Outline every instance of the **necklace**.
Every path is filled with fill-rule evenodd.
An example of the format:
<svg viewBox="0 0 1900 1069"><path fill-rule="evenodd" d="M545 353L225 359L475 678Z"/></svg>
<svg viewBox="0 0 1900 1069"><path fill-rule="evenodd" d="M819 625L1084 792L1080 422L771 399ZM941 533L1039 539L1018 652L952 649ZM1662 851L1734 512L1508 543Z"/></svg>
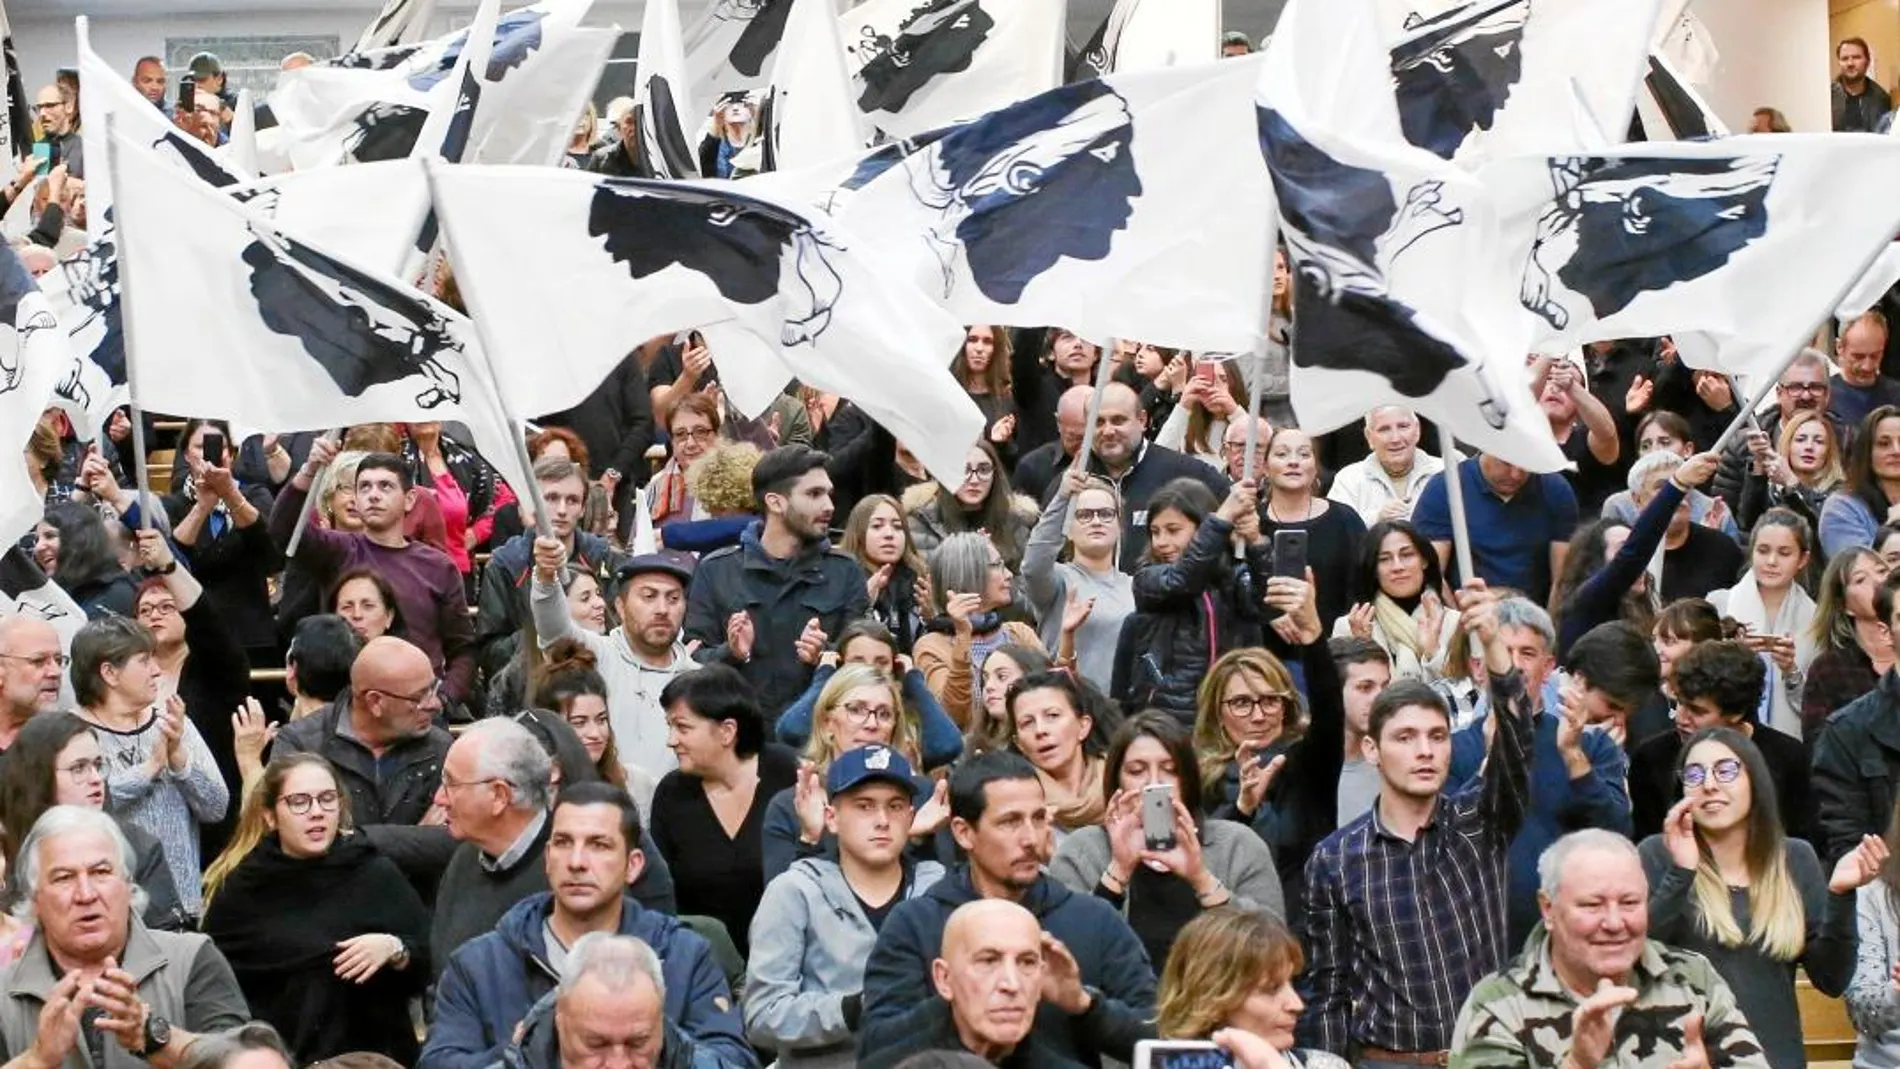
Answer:
<svg viewBox="0 0 1900 1069"><path fill-rule="evenodd" d="M1275 522L1284 523L1306 522L1311 520L1314 515L1314 510L1317 505L1317 499L1309 495L1304 517L1297 520L1288 519L1283 515L1276 515L1274 505L1270 502L1267 511L1269 519Z"/></svg>

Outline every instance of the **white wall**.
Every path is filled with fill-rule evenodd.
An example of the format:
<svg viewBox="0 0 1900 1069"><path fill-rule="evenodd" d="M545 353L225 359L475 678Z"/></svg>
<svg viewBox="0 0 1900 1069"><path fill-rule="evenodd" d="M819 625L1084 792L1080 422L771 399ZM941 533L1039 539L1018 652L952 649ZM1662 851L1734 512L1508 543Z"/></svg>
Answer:
<svg viewBox="0 0 1900 1069"><path fill-rule="evenodd" d="M1710 85L1704 89L1711 105L1734 130L1746 130L1755 107L1771 106L1781 109L1796 131L1819 132L1830 129L1829 86L1833 73L1829 36L1827 0L1697 0L1691 8L1707 27L1720 53L1720 63Z"/></svg>

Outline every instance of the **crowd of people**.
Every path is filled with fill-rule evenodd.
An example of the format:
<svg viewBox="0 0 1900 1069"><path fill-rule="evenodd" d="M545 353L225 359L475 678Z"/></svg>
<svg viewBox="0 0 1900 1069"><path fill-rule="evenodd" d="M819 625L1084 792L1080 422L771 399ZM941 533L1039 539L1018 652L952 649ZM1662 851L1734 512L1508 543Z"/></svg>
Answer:
<svg viewBox="0 0 1900 1069"><path fill-rule="evenodd" d="M1123 341L1105 349L1065 329L973 325L948 363L987 421L952 485L848 400L794 384L757 419L729 406L709 347L693 332L646 340L578 407L536 421L530 486L510 486L453 424L360 424L337 434L238 434L219 420L151 417L145 440L173 451L170 478L139 491L131 412L89 442L49 408L25 453L46 513L21 546L88 619L70 639L32 613L0 617L1 1058L17 1066L413 1066L417 1069L1121 1064L1148 1040L1211 1040L1247 1069L1653 1065L1798 1069L1807 1063L1796 976L1847 1005L1864 1066L1900 1065L1900 675L1900 383L1885 316L1871 311L1782 371L1768 406L1718 450L1746 400L1724 376L1686 367L1668 337L1528 357L1530 392L1574 470L1538 475L1496 456L1433 456L1417 413L1388 404L1327 435L1301 430L1288 403L1289 279L1280 265L1268 351L1236 360ZM730 99L701 156L714 174L744 172L746 104ZM575 162L620 174L629 150L576 133ZM76 83L45 98L49 138L70 130ZM214 130L222 77L214 57L193 69ZM167 85L141 62L134 84L160 105Z"/></svg>

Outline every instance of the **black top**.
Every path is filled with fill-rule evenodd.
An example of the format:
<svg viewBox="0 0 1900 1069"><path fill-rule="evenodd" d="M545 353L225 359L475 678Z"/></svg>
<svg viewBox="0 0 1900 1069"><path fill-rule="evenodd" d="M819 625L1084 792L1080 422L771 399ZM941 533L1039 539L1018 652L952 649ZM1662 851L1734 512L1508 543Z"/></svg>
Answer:
<svg viewBox="0 0 1900 1069"><path fill-rule="evenodd" d="M1632 754L1629 781L1635 839L1639 840L1660 833L1669 808L1683 796L1676 769L1684 739L1674 730L1659 734L1638 746ZM1777 807L1788 838L1808 840L1813 802L1810 790L1810 762L1803 742L1760 723L1749 724L1751 740L1761 753L1774 782Z"/></svg>
<svg viewBox="0 0 1900 1069"><path fill-rule="evenodd" d="M1355 578L1361 542L1368 531L1365 523L1355 510L1336 502L1327 502L1326 511L1310 519L1289 521L1272 519L1264 502L1261 508L1260 529L1263 537L1271 544L1277 531L1302 530L1308 532L1307 559L1317 585L1316 600L1323 633L1330 636L1335 621L1349 611L1356 600L1363 600L1364 592L1357 591ZM1297 650L1277 642L1277 635L1272 635L1267 645L1282 657L1297 656ZM1255 587L1264 592L1267 577L1258 577ZM1326 499L1315 497L1315 505Z"/></svg>
<svg viewBox="0 0 1900 1069"><path fill-rule="evenodd" d="M758 756L758 782L750 807L736 836L729 836L707 798L702 782L695 776L676 770L667 774L657 785L652 802L651 835L671 869L678 900L690 912L721 920L742 956L748 953L750 924L764 891L762 830L766 809L773 795L796 785L798 757L791 749L769 743Z"/></svg>
<svg viewBox="0 0 1900 1069"><path fill-rule="evenodd" d="M1665 552L1660 600L1665 605L1682 598L1704 598L1712 591L1733 586L1746 564L1744 553L1735 541L1720 531L1700 524L1690 524L1687 541L1680 547Z"/></svg>

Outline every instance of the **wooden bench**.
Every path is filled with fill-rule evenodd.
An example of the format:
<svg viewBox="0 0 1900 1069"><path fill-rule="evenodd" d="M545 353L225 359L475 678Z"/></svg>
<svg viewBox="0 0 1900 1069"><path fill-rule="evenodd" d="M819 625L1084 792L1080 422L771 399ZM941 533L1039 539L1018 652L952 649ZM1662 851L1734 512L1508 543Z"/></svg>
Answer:
<svg viewBox="0 0 1900 1069"><path fill-rule="evenodd" d="M1810 1067L1823 1062L1848 1062L1853 1058L1857 1035L1848 1017L1843 1000L1829 997L1815 989L1803 972L1796 977L1796 993L1802 1026L1805 1050Z"/></svg>

